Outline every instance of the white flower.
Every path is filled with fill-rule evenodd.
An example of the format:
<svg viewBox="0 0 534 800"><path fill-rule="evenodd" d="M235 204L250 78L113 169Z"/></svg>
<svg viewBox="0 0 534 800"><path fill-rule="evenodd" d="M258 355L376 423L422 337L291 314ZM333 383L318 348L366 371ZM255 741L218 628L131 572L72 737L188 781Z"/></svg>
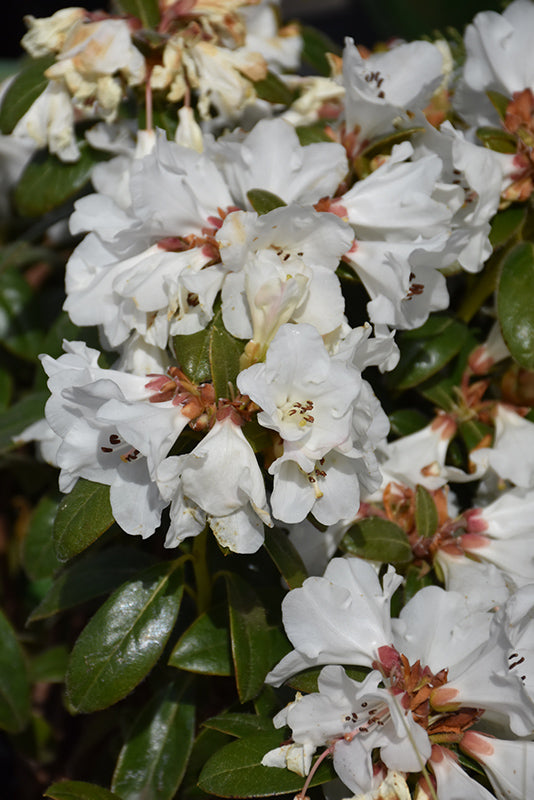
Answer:
<svg viewBox="0 0 534 800"><path fill-rule="evenodd" d="M529 796L529 792L534 784L534 742L522 740L503 740L491 737L472 731L467 731L462 740L461 748L482 764L486 773L499 800L522 800Z"/></svg>
<svg viewBox="0 0 534 800"><path fill-rule="evenodd" d="M406 112L424 108L442 80L442 56L438 48L429 42L418 41L407 44L403 43L385 52L372 53L366 60L362 58L352 39L346 38L343 56L343 82L345 89L345 113L347 126L351 131L356 129L359 142L363 144L373 138L390 132L399 117L407 119Z"/></svg>
<svg viewBox="0 0 534 800"><path fill-rule="evenodd" d="M472 452L470 456L471 460L482 469L489 467L495 471L500 478L510 480L518 486L524 488L534 488L534 424L521 416L516 411L499 402L496 407L495 420L495 438L491 448L480 448Z"/></svg>
<svg viewBox="0 0 534 800"><path fill-rule="evenodd" d="M463 800L467 798L471 800L495 800L494 796L478 782L471 778L460 766L455 755L443 747L434 746L432 754L431 767L436 779L437 787L437 794L440 800Z"/></svg>
<svg viewBox="0 0 534 800"><path fill-rule="evenodd" d="M216 237L220 248L222 262L231 273L226 278L222 289L223 317L226 328L238 338L252 338L259 348L258 357L260 361L279 327L286 322L305 322L313 325L322 335L335 330L343 321L344 302L338 278L335 274L340 258L351 246L353 239L352 229L331 214L320 214L312 209L291 205L260 216L250 212L236 212L228 215Z"/></svg>
<svg viewBox="0 0 534 800"><path fill-rule="evenodd" d="M263 544L263 524L272 525L267 505L264 481L253 451L239 426L229 415L217 420L209 432L190 454L180 457L179 463L173 456L174 465L160 467L158 475L164 496L172 498L177 505L171 511L171 519L184 515L184 509L198 508L208 521L221 545L239 553L253 553ZM174 542L196 533L186 532L182 535L177 525L173 537ZM193 517L200 520L199 516L193 513ZM172 485L173 477L175 482L174 491Z"/></svg>

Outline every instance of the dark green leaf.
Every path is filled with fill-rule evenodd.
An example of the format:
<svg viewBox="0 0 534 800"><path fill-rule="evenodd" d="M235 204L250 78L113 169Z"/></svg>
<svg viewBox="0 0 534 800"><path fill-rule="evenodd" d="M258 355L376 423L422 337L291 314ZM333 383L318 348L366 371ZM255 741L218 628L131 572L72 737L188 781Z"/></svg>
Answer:
<svg viewBox="0 0 534 800"><path fill-rule="evenodd" d="M53 54L29 60L25 63L9 86L3 97L0 109L0 129L3 134L10 134L18 122L44 90L48 84L48 80L44 75L45 70L53 64L55 60Z"/></svg>
<svg viewBox="0 0 534 800"><path fill-rule="evenodd" d="M277 691L271 686L265 685L262 690L253 702L256 714L261 717L267 717L270 719L278 712L280 705L279 697Z"/></svg>
<svg viewBox="0 0 534 800"><path fill-rule="evenodd" d="M0 272L5 272L12 269L20 269L25 267L38 261L44 261L48 262L57 260L57 255L54 250L44 247L31 245L28 241L22 240L9 243L0 248Z"/></svg>
<svg viewBox="0 0 534 800"><path fill-rule="evenodd" d="M384 563L405 563L411 560L412 554L407 535L402 528L394 523L379 517L370 517L353 524L349 529L342 540L341 547L350 553L359 557L375 561L380 561Z"/></svg>
<svg viewBox="0 0 534 800"><path fill-rule="evenodd" d="M315 124L299 126L296 129L300 144L304 146L315 143L328 142L332 142L333 138L326 132L324 123L313 123Z"/></svg>
<svg viewBox="0 0 534 800"><path fill-rule="evenodd" d="M295 690L306 694L318 691L318 677L323 667L319 667L303 671L292 677L286 681L286 685ZM345 671L350 678L359 682L363 681L369 671L364 668L349 666L345 666Z"/></svg>
<svg viewBox="0 0 534 800"><path fill-rule="evenodd" d="M240 359L247 341L238 339L230 334L224 326L222 318L222 309L219 309L212 321L210 331L210 345L209 354L212 380L217 399L229 397L229 384L235 385L235 381L240 370Z"/></svg>
<svg viewBox="0 0 534 800"><path fill-rule="evenodd" d="M259 215L263 215L279 207L283 207L287 204L275 194L269 191L260 189L252 189L247 192L247 197L253 208Z"/></svg>
<svg viewBox="0 0 534 800"><path fill-rule="evenodd" d="M459 424L459 432L466 446L468 452L470 452L481 445L482 440L489 436L488 443L491 442L493 431L494 429L490 426L476 420L468 420Z"/></svg>
<svg viewBox="0 0 534 800"><path fill-rule="evenodd" d="M147 798L158 798L158 800L172 800L183 778L193 744L195 728L195 706L184 694L182 688L172 682L154 697L136 720L120 753L112 780L112 789L124 800L143 800Z"/></svg>
<svg viewBox="0 0 534 800"><path fill-rule="evenodd" d="M304 779L296 774L280 768L262 766L261 760L268 751L281 745L284 740L284 733L279 731L254 735L228 744L210 758L201 773L199 780L200 787L205 791L220 797L239 798L259 797L297 792L302 789ZM332 767L325 762L317 770L309 786L316 786L333 779L334 775Z"/></svg>
<svg viewBox="0 0 534 800"><path fill-rule="evenodd" d="M406 436L416 432L424 427L428 424L428 419L422 412L416 409L400 409L389 414L389 419L392 433L398 436Z"/></svg>
<svg viewBox="0 0 534 800"><path fill-rule="evenodd" d="M252 734L264 732L272 732L273 728L273 722L271 717L263 717L251 714L228 712L206 720L202 724L206 727L214 729L231 735L240 738L247 737Z"/></svg>
<svg viewBox="0 0 534 800"><path fill-rule="evenodd" d="M134 16L138 18L146 28L156 28L160 20L160 14L158 4L158 0L119 0L119 5L126 14Z"/></svg>
<svg viewBox="0 0 534 800"><path fill-rule="evenodd" d="M399 345L401 353L399 364L388 376L387 382L390 387L400 390L408 389L419 384L437 372L459 352L468 334L468 329L466 325L450 317L443 315L435 315L430 317L424 325L415 330L401 332L399 339Z"/></svg>
<svg viewBox="0 0 534 800"><path fill-rule="evenodd" d="M233 336L225 329L222 318L222 310L220 304L216 304L214 316L209 324L203 331L187 336L175 336L173 342L176 357L182 369L189 379L196 384L212 380L214 385L217 398L228 398L228 383L234 384L239 371L239 361L244 349L246 342L238 339Z"/></svg>
<svg viewBox="0 0 534 800"><path fill-rule="evenodd" d="M475 133L485 147L497 152L511 154L515 153L517 149L517 142L514 136L506 131L498 128L484 127L479 127Z"/></svg>
<svg viewBox="0 0 534 800"><path fill-rule="evenodd" d="M286 532L279 528L275 527L270 529L266 528L264 546L283 577L287 583L290 589L298 588L308 576L305 566L298 552L292 544Z"/></svg>
<svg viewBox="0 0 534 800"><path fill-rule="evenodd" d="M416 499L415 518L416 528L419 535L425 537L432 537L436 532L438 525L438 512L434 501L431 495L424 486L418 485L416 489Z"/></svg>
<svg viewBox="0 0 534 800"><path fill-rule="evenodd" d="M530 370L534 369L534 245L529 242L524 242L515 246L504 258L497 291L497 308L499 321L504 340L514 359L523 367Z"/></svg>
<svg viewBox="0 0 534 800"><path fill-rule="evenodd" d="M17 442L16 436L22 433L27 427L43 417L45 404L50 395L48 391L43 391L28 395L9 408L7 411L2 413L0 421L0 449L10 449L16 446Z"/></svg>
<svg viewBox="0 0 534 800"><path fill-rule="evenodd" d="M66 645L58 645L36 655L30 663L30 682L63 683L68 661L68 651Z"/></svg>
<svg viewBox="0 0 534 800"><path fill-rule="evenodd" d="M79 479L72 491L64 497L59 506L54 526L54 544L57 556L62 561L66 561L83 551L104 533L113 524L114 520L109 499L109 486L85 480Z"/></svg>
<svg viewBox="0 0 534 800"><path fill-rule="evenodd" d="M510 103L510 98L503 94L496 91L491 90L486 92L487 96L499 115L501 119L505 118L507 109Z"/></svg>
<svg viewBox="0 0 534 800"><path fill-rule="evenodd" d="M34 311L31 307L34 294L26 280L18 273L12 270L0 275L0 338L3 344L9 351L22 358L35 361L42 347L42 333L37 328Z"/></svg>
<svg viewBox="0 0 534 800"><path fill-rule="evenodd" d="M149 564L153 557L137 549L117 546L89 554L84 558L65 569L58 577L39 605L30 616L28 622L45 618L107 593L115 589Z"/></svg>
<svg viewBox="0 0 534 800"><path fill-rule="evenodd" d="M91 712L114 704L132 691L149 672L161 654L177 617L183 592L183 571L173 562L164 562L151 567L117 589L92 618L78 639L72 652L66 677L67 696L74 712Z"/></svg>
<svg viewBox="0 0 534 800"><path fill-rule="evenodd" d="M288 650L287 641L280 630L268 624L264 607L256 594L244 580L235 574L225 573L228 591L230 625L232 642L232 652L239 698L242 703L252 699L261 691L266 674Z"/></svg>
<svg viewBox="0 0 534 800"><path fill-rule="evenodd" d="M117 794L113 793L106 789L97 785L79 781L61 781L50 786L46 791L44 796L52 798L55 800L122 800Z"/></svg>
<svg viewBox="0 0 534 800"><path fill-rule="evenodd" d="M511 207L503 211L496 214L493 218L491 223L490 242L495 249L503 245L515 234L519 231L525 219L525 206L519 206L517 207Z"/></svg>
<svg viewBox="0 0 534 800"><path fill-rule="evenodd" d="M228 676L233 674L233 669L227 607L218 606L203 614L186 630L177 643L168 662L170 666L193 672L216 675Z"/></svg>
<svg viewBox="0 0 534 800"><path fill-rule="evenodd" d="M408 566L405 574L404 587L404 603L406 604L418 591L426 586L433 585L435 582L432 572L423 573L421 568L413 564Z"/></svg>
<svg viewBox="0 0 534 800"><path fill-rule="evenodd" d="M222 748L225 744L230 743L231 739L228 735L219 732L212 729L202 728L195 740L180 792L186 800L199 800L199 796L205 798L206 796L197 786L198 777L202 768L203 768L210 756Z"/></svg>
<svg viewBox="0 0 534 800"><path fill-rule="evenodd" d="M60 565L55 553L53 539L53 526L58 507L59 500L45 495L34 510L23 544L23 560L25 569L31 580L37 580L51 576Z"/></svg>
<svg viewBox="0 0 534 800"><path fill-rule="evenodd" d="M259 98L268 102L277 104L290 105L295 98L295 94L275 73L268 71L266 77L261 80L253 82L256 93Z"/></svg>
<svg viewBox="0 0 534 800"><path fill-rule="evenodd" d="M26 167L15 190L15 204L19 213L28 217L40 216L61 205L75 195L89 183L94 164L107 160L110 156L102 151L93 150L85 141L79 141L80 157L76 162L66 163L44 150L38 151Z"/></svg>
<svg viewBox="0 0 534 800"><path fill-rule="evenodd" d="M24 657L14 630L4 614L0 611L0 727L10 732L18 732L24 728L30 718L30 690Z"/></svg>
<svg viewBox="0 0 534 800"><path fill-rule="evenodd" d="M317 29L304 25L301 29L301 33L303 41L302 60L310 66L319 74L327 77L331 74L330 64L326 56L327 53L341 54L339 46Z"/></svg>

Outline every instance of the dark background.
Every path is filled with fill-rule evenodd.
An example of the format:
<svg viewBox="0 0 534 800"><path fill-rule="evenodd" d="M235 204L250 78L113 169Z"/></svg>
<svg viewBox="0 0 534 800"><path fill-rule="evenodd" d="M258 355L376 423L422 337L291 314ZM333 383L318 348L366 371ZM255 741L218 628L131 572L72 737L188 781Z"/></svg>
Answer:
<svg viewBox="0 0 534 800"><path fill-rule="evenodd" d="M356 42L370 46L380 39L384 40L394 36L410 39L439 30L444 31L448 25L461 30L479 10L490 8L500 11L503 4L498 0L450 0L446 3L439 3L426 0L282 0L285 20L296 17L305 23L317 27L341 45L345 36L352 36ZM17 2L10 0L0 0L2 7L2 22L0 28L0 58L7 59L16 58L22 54L19 42L26 29L22 19L27 13L37 17L49 16L57 10L75 4L75 0L67 0L63 3L52 0L24 0ZM104 1L84 3L85 8L92 10L108 6Z"/></svg>

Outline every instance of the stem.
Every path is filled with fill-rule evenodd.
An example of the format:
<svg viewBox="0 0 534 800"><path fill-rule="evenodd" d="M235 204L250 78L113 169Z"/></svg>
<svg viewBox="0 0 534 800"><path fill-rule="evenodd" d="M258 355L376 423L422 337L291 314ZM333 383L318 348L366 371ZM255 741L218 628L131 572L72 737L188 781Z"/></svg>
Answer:
<svg viewBox="0 0 534 800"><path fill-rule="evenodd" d="M196 600L198 613L201 614L208 610L211 602L212 586L210 573L206 563L207 543L208 530L206 525L203 531L194 538L192 555L196 589Z"/></svg>
<svg viewBox="0 0 534 800"><path fill-rule="evenodd" d="M495 289L503 253L499 253L499 258L490 258L485 268L471 290L467 292L461 305L458 314L459 319L466 323L470 322L472 318Z"/></svg>
<svg viewBox="0 0 534 800"><path fill-rule="evenodd" d="M152 100L151 77L151 67L147 71L145 91L145 126L147 131L153 131L153 107Z"/></svg>

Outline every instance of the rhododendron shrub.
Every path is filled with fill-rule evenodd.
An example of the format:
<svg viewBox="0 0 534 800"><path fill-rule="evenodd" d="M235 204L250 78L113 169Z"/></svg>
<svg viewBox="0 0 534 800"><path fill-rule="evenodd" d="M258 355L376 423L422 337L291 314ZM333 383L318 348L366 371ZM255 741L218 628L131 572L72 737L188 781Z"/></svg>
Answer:
<svg viewBox="0 0 534 800"><path fill-rule="evenodd" d="M277 0L121 0L110 12L66 8L47 18L26 17L25 59L0 88L0 166L6 191L0 207L0 443L8 503L2 521L0 725L7 750L17 756L9 796L123 800L286 795L367 800L529 800L534 782L534 250L531 195L534 189L534 3L515 0L502 12L480 11L464 30L415 41L391 40L369 50L348 35L342 50L297 22L283 23Z"/></svg>

